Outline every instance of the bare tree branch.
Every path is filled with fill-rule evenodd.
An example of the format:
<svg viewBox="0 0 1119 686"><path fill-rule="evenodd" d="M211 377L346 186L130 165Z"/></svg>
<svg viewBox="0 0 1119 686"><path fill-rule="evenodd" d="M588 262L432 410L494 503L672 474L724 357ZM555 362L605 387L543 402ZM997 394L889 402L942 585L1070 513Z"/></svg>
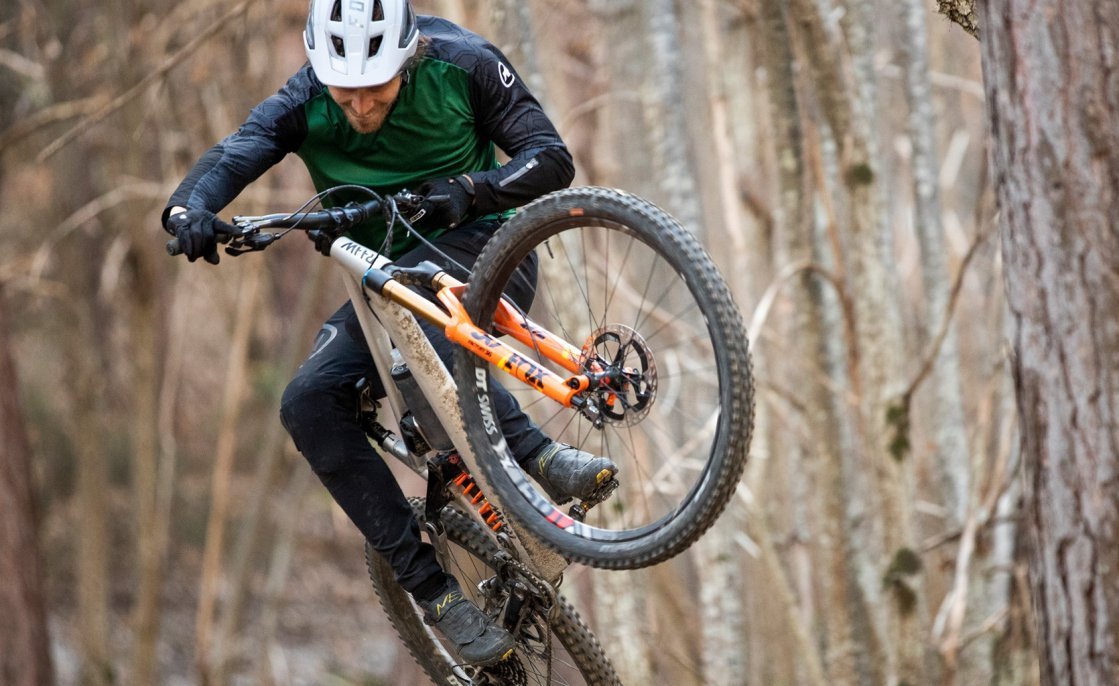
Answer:
<svg viewBox="0 0 1119 686"><path fill-rule="evenodd" d="M10 50L0 48L0 65L7 68L16 74L30 80L43 80L45 73L45 69L42 64L34 61L20 54Z"/></svg>
<svg viewBox="0 0 1119 686"><path fill-rule="evenodd" d="M54 104L39 110L25 118L18 120L7 129L0 134L0 156L4 153L6 149L42 128L51 124L77 116L86 115L94 112L104 104L104 98L99 95L87 98Z"/></svg>
<svg viewBox="0 0 1119 686"><path fill-rule="evenodd" d="M977 237L962 260L954 282L945 314L941 321L941 326L925 355L919 371L901 395L901 401L905 407L908 407L910 400L918 387L926 379L939 355L940 349L948 333L968 266L978 250L993 232L993 228L989 228Z"/></svg>
<svg viewBox="0 0 1119 686"><path fill-rule="evenodd" d="M200 47L227 27L235 17L247 11L257 0L244 0L217 19L184 46L165 60L161 66L143 78L136 84L84 119L41 151L36 158L36 163L41 164L92 127L119 109L147 87L164 77L168 72L192 54Z"/></svg>

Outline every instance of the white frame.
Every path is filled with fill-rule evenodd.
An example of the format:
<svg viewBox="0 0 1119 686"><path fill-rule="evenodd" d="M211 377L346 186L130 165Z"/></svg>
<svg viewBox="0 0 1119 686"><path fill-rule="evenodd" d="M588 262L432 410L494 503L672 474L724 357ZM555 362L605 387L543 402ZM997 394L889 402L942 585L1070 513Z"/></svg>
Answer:
<svg viewBox="0 0 1119 686"><path fill-rule="evenodd" d="M513 542L521 560L543 578L556 584L568 564L562 555L546 547L522 529L518 529L480 469L466 434L462 412L457 401L457 387L451 375L422 331L412 311L405 306L362 285L371 270L380 270L391 262L387 257L347 237L340 237L332 243L329 254L342 268L344 283L386 393L387 404L397 423L404 411L404 402L391 377L391 341L396 342L396 347L474 479L484 486L487 499L504 513L507 524L515 531ZM426 464L408 464L420 476L426 476ZM462 509L477 518L477 511L469 503L461 502Z"/></svg>

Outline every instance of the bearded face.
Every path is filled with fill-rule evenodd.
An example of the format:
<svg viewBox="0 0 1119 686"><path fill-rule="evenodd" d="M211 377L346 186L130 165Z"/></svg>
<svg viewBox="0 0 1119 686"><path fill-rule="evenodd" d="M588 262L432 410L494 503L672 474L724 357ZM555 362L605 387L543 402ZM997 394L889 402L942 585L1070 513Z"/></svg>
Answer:
<svg viewBox="0 0 1119 686"><path fill-rule="evenodd" d="M379 86L356 88L345 88L328 86L330 95L343 111L354 130L362 134L373 133L382 127L400 91L403 79L401 75L397 75L391 81Z"/></svg>

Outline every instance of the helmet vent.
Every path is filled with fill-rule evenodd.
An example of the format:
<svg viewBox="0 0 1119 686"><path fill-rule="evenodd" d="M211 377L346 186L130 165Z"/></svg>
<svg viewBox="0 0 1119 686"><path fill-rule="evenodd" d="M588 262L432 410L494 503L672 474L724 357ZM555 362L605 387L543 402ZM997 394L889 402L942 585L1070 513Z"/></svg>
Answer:
<svg viewBox="0 0 1119 686"><path fill-rule="evenodd" d="M406 4L404 21L399 36L398 46L402 48L406 47L412 40L417 30L415 15L410 2Z"/></svg>
<svg viewBox="0 0 1119 686"><path fill-rule="evenodd" d="M385 84L409 65L409 61L416 53L420 35L411 0L310 0L304 43L308 57L317 77L325 84L338 87L357 88Z"/></svg>

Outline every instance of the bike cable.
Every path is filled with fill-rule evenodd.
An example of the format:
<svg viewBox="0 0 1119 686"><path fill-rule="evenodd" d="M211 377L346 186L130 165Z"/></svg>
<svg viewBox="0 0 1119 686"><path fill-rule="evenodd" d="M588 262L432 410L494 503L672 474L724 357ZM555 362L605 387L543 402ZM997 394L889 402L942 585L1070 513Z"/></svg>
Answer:
<svg viewBox="0 0 1119 686"><path fill-rule="evenodd" d="M395 201L392 201L393 215L389 222L388 237L392 232L392 224L399 221L406 231L434 252L439 255L458 268L465 274L470 275L470 270L439 248L416 230L407 219L402 216L396 207ZM503 290L504 300L513 307L527 326L529 320L526 312ZM514 269L513 277L520 280L521 284L535 297L536 286L530 282L524 275ZM533 346L537 355L541 355L538 343L533 337Z"/></svg>

